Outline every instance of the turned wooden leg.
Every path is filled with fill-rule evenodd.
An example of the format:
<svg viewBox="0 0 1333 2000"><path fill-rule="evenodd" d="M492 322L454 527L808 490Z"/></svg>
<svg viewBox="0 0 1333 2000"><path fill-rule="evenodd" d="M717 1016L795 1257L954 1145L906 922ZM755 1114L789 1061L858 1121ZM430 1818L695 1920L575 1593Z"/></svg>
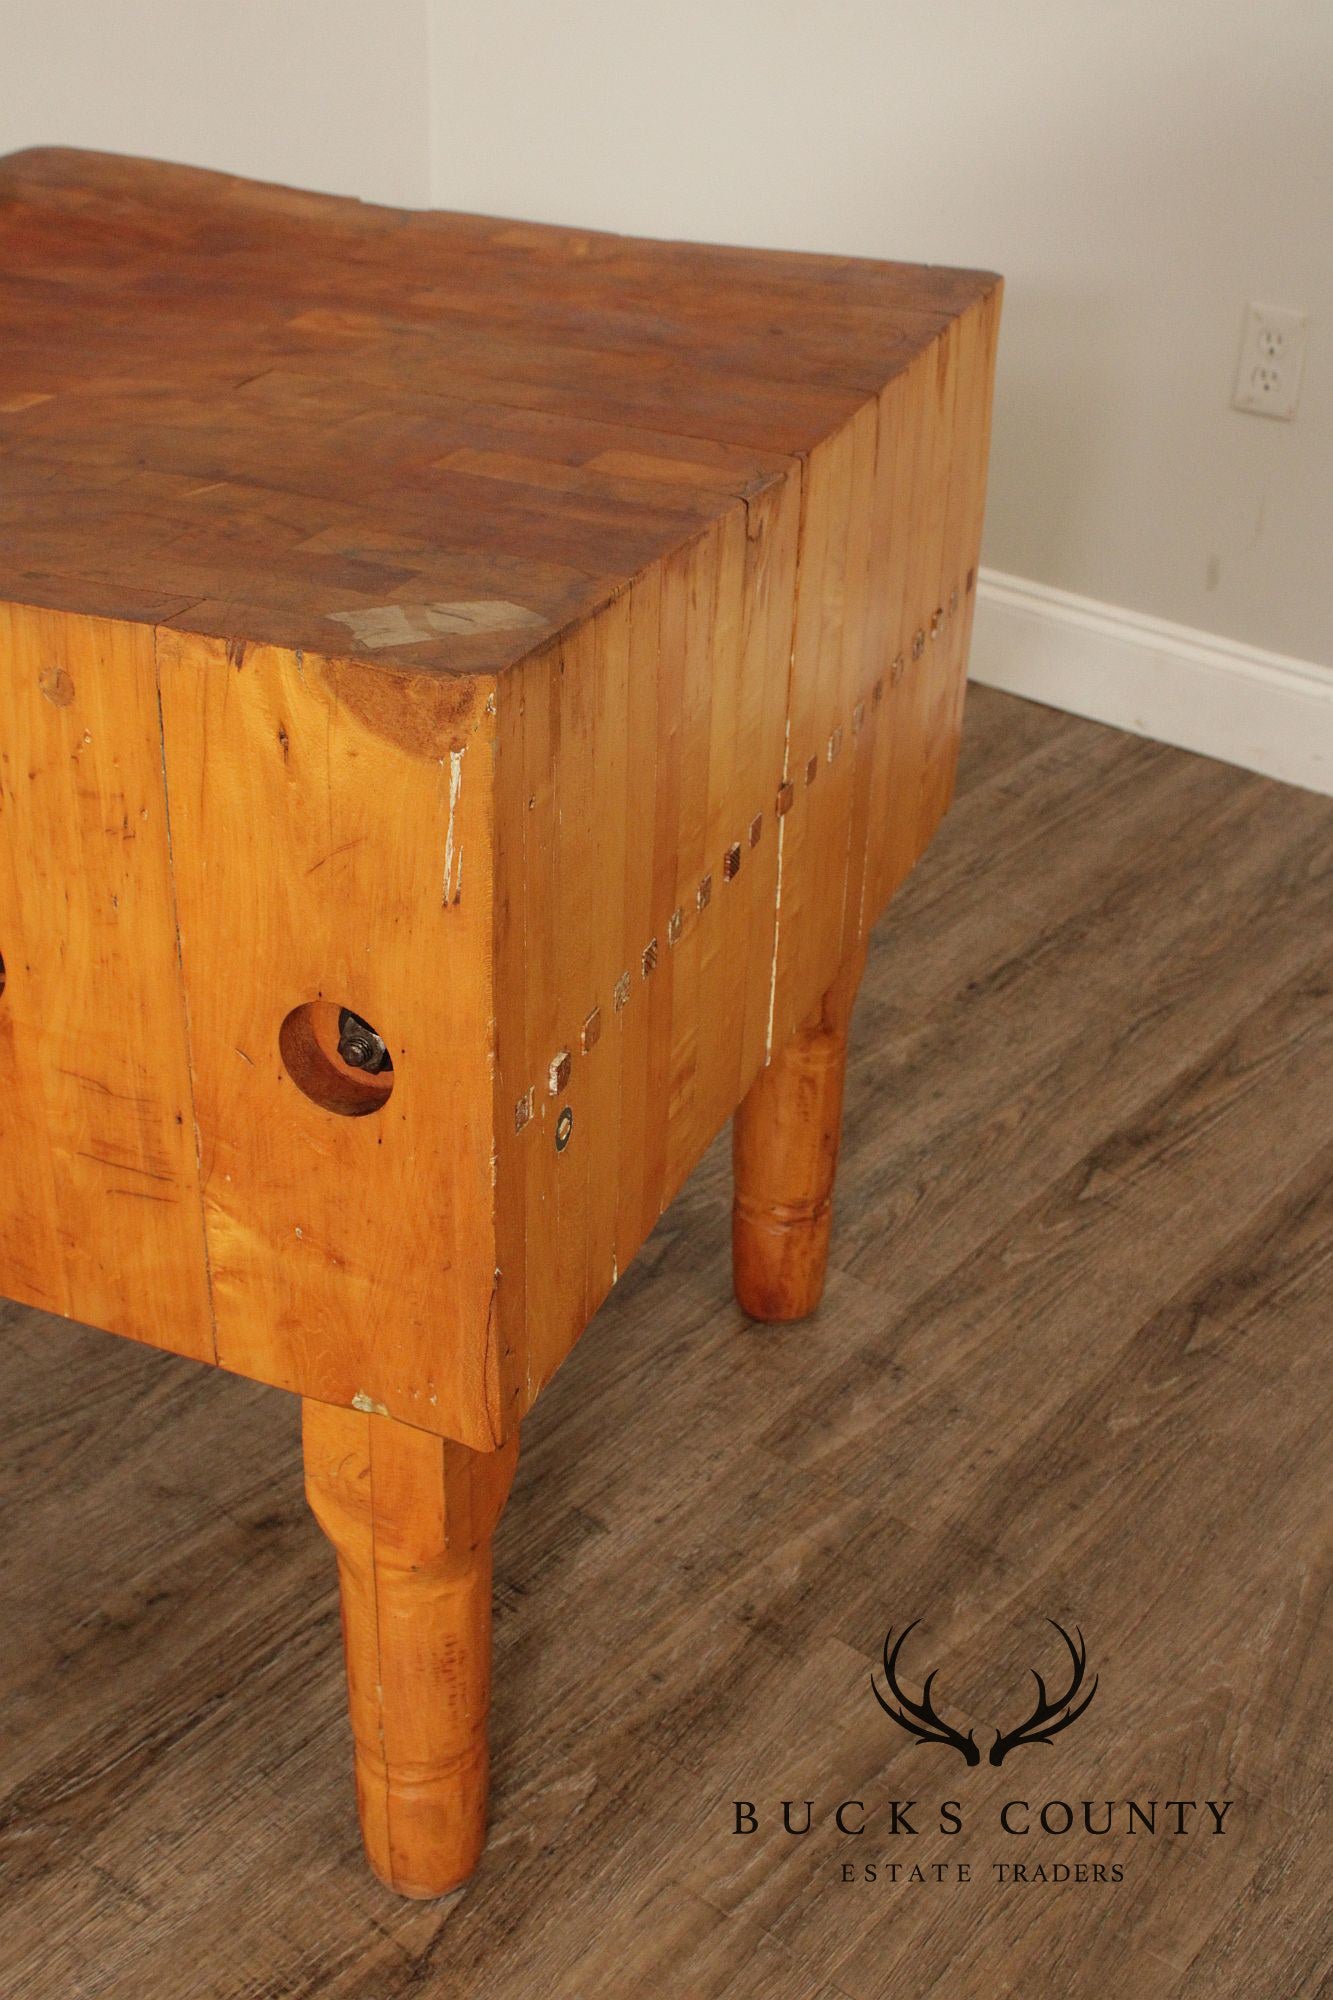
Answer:
<svg viewBox="0 0 1333 2000"><path fill-rule="evenodd" d="M817 1008L753 1084L736 1113L733 1126L733 1274L737 1299L748 1316L763 1321L795 1321L813 1312L822 1297L831 1231L832 1197L839 1148L848 1027L865 960L864 945L847 959Z"/></svg>
<svg viewBox="0 0 1333 2000"><path fill-rule="evenodd" d="M302 1408L306 1490L312 1510L336 1550L360 1822L370 1866L387 1885L405 1896L437 1897L461 1883L475 1867L484 1842L489 1765L487 1728L491 1653L491 1538L515 1471L517 1437L496 1453L481 1454L395 1421L306 1399Z"/></svg>

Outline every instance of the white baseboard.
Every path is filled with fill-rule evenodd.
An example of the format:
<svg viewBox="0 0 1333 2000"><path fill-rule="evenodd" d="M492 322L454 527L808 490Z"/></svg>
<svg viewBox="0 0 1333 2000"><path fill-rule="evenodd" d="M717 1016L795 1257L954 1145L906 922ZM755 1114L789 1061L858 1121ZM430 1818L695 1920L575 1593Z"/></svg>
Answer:
<svg viewBox="0 0 1333 2000"><path fill-rule="evenodd" d="M970 677L1012 693L1324 793L1333 793L1333 671L984 568L979 575Z"/></svg>

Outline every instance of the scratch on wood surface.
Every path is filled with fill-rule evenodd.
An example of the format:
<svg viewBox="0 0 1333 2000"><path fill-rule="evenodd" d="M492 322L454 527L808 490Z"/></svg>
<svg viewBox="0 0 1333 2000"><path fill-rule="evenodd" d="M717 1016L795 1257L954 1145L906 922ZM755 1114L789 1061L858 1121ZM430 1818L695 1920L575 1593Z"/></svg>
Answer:
<svg viewBox="0 0 1333 2000"><path fill-rule="evenodd" d="M785 823L785 807L778 819L778 842L774 891L774 920L768 1016L765 1043L765 1064L772 1061L777 984L779 937L781 925ZM783 792L788 792L791 739L791 718L789 705L785 726L783 764Z"/></svg>
<svg viewBox="0 0 1333 2000"><path fill-rule="evenodd" d="M461 843L455 844L455 826L457 806L461 788L462 764L466 746L449 752L449 786L448 815L445 844L442 903L446 907L459 901L461 894L462 855Z"/></svg>

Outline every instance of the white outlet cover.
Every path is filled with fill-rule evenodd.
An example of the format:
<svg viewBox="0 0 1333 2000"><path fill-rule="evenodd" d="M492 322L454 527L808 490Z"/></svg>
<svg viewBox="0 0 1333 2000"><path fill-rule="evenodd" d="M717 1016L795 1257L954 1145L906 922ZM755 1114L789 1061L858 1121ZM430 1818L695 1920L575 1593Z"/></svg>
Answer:
<svg viewBox="0 0 1333 2000"><path fill-rule="evenodd" d="M1290 421L1298 406L1305 351L1307 316L1298 310L1252 303L1247 306L1232 403L1237 410Z"/></svg>

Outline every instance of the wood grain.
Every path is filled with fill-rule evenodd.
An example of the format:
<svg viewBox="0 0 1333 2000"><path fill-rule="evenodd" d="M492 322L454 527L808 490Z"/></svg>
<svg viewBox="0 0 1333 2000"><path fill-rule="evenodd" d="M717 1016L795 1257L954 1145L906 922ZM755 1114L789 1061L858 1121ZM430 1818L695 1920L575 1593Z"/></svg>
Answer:
<svg viewBox="0 0 1333 2000"><path fill-rule="evenodd" d="M386 1418L305 1400L302 1413L306 1491L312 1509L336 1551L360 1819L368 1857L378 1877L401 1895L432 1899L456 1887L475 1867L484 1842L489 1766L487 1723L490 1703L492 1535L512 1480L518 1439L501 1452L477 1453Z"/></svg>
<svg viewBox="0 0 1333 2000"><path fill-rule="evenodd" d="M0 1272L8 1295L206 1360L215 1352L201 1221L196 1139L177 951L151 632L129 626L0 604L0 980Z"/></svg>
<svg viewBox="0 0 1333 2000"><path fill-rule="evenodd" d="M771 1064L759 1074L738 1107L733 1122L733 1276L738 1303L753 1320L783 1322L805 1318L818 1307L823 1294L832 1227L834 1186L840 1145L849 1024L865 961L863 949L845 960L837 981Z"/></svg>
<svg viewBox="0 0 1333 2000"><path fill-rule="evenodd" d="M328 1401L372 1407L489 1450L503 1429L503 1367L487 1332L495 1283L489 1114L492 1035L490 717L485 683L383 677L374 669L261 647L232 649L166 632L159 635L163 738L173 809L174 862L220 1362L228 1368ZM341 1116L299 1088L282 1057L278 1034L290 1009L318 1001L354 1009L384 1035L393 1054L392 1093L371 1116Z"/></svg>
<svg viewBox="0 0 1333 2000"><path fill-rule="evenodd" d="M151 1244L150 1267L170 1266L152 1337L320 1401L388 1414L480 1450L508 1439L738 1103L864 946L868 925L922 852L949 799L965 662L965 614L979 536L1000 282L984 273L646 241L467 216L402 213L150 162L42 148L0 162L0 600L45 607L69 645L93 614L122 636L104 666L136 759L166 787L172 863L154 920L182 957L170 1008L186 1025L205 1230ZM15 1248L12 1291L124 1331L145 1323L133 1261L85 1286L51 1241ZM369 1082L339 1063L344 1009L382 1035L393 1065ZM153 968L115 1020L126 1035L164 999ZM0 951L52 950L32 911ZM211 1326L192 1309L211 1285Z"/></svg>
<svg viewBox="0 0 1333 2000"><path fill-rule="evenodd" d="M1325 1358L1333 1289L1329 1076L1330 805L1315 795L974 688L953 811L873 940L855 1022L826 1307L789 1335L747 1326L731 1297L729 1155L714 1147L526 1422L514 1491L496 1534L492 1835L465 1897L441 1907L395 1901L366 1872L346 1778L347 1726L332 1562L304 1507L292 1399L17 1308L0 1308L6 1363L0 1478L7 1565L1 1648L0 1988L42 2000L85 1990L104 2000L401 2000L420 1994L621 1996L629 1987L679 2000L887 2000L887 1996L1159 1994L1314 2000L1326 1981L1329 1387ZM842 1885L832 1838L729 1835L731 1798L960 1797L977 1823L1008 1797L1234 1796L1235 1833L1214 1841L1104 1842L1127 1876L1104 1891L992 1885L990 1841L969 1842L977 1889ZM866 1686L889 1619L918 1614L941 1698L981 1722L1029 1688L1047 1614L1077 1618L1104 1682L1092 1710L1054 1746L988 1774L892 1737Z"/></svg>
<svg viewBox="0 0 1333 2000"><path fill-rule="evenodd" d="M0 1281L22 1297L175 1346L304 1397L309 1496L338 1551L362 1828L375 1872L410 1896L452 1889L480 1853L486 1781L489 1545L524 1417L738 1103L737 1282L747 1308L784 1318L811 1311L823 1285L851 1003L877 904L917 860L949 800L964 663L957 608L975 574L997 279L638 242L452 216L411 217L148 163L38 150L0 164L0 599L12 600L0 665L14 726L10 916L20 1004L6 1015L18 1121L41 1132L35 1233L13 1164ZM87 1211L130 1192L164 1210L117 1260ZM72 949L50 907L64 870L80 879ZM80 1037L113 1051L73 1070Z"/></svg>

